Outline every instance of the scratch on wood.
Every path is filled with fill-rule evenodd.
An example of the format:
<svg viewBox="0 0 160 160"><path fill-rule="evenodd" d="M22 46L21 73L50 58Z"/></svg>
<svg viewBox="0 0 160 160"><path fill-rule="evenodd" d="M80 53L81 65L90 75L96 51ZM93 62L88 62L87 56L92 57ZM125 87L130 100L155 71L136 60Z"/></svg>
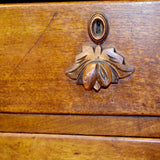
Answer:
<svg viewBox="0 0 160 160"><path fill-rule="evenodd" d="M50 21L46 27L37 40L33 45L23 57L20 61L15 67L13 70L13 72L9 75L11 76L21 63L25 58L37 44L40 40L50 25L54 19L57 15L57 13L55 13L52 17Z"/></svg>

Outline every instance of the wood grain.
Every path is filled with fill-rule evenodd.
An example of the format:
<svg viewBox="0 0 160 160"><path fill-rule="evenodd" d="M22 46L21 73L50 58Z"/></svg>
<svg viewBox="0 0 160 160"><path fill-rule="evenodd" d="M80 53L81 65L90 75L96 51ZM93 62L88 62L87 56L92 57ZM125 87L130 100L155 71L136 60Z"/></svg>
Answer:
<svg viewBox="0 0 160 160"><path fill-rule="evenodd" d="M123 159L126 160L130 160L134 159L139 160L145 159L146 160L156 160L160 159L160 139L155 139L123 138L102 137L70 136L51 135L21 134L6 134L0 133L0 159L3 160L20 160L18 159L29 160L27 159L38 160L36 159L43 160L45 159L50 160L68 160L66 159L73 160L108 160L112 159L117 160Z"/></svg>
<svg viewBox="0 0 160 160"><path fill-rule="evenodd" d="M19 114L0 114L0 132L4 132L35 133L50 133L54 134L87 135L93 135L122 136L145 137L160 137L160 117L141 117L119 116L81 116L75 115L77 116L69 115L41 115Z"/></svg>
<svg viewBox="0 0 160 160"><path fill-rule="evenodd" d="M64 3L31 4L7 5L0 5L0 60L0 112L38 113L75 114L124 115L153 115L160 116L160 57L159 53L160 47L160 2L105 2L75 2L69 3ZM83 87L78 85L72 80L65 76L65 72L72 64L76 55L81 52L83 45L95 46L89 38L87 31L87 25L89 16L96 11L100 11L105 13L109 21L110 27L110 33L107 41L101 47L106 48L112 45L116 45L117 50L123 53L128 63L135 66L135 72L132 76L118 82L120 84L114 84L106 90L102 90L98 93L91 91L86 91Z"/></svg>

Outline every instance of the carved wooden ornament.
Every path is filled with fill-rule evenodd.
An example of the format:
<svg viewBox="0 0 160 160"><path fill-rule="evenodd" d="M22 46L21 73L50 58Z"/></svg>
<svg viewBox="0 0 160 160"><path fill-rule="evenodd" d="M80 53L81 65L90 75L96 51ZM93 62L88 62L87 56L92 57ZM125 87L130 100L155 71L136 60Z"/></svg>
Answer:
<svg viewBox="0 0 160 160"><path fill-rule="evenodd" d="M69 69L67 70L66 75L72 79L77 80L78 84L83 84L86 90L89 90L93 88L97 91L99 91L101 87L106 88L112 83L118 83L119 78L124 78L128 76L134 71L134 67L129 65L126 63L124 58L121 54L117 52L115 48L111 48L102 50L101 46L99 44L103 43L106 38L107 38L109 30L109 25L107 20L104 14L102 13L94 13L90 18L88 25L88 32L90 37L93 42L97 44L96 48L94 49L90 46L83 46L82 48L82 52L76 56L74 65Z"/></svg>
<svg viewBox="0 0 160 160"><path fill-rule="evenodd" d="M128 76L134 71L134 67L130 65L129 65L125 62L125 58L117 52L115 48L111 48L102 50L100 44L96 46L95 51L92 47L88 46L83 46L82 51L81 53L76 56L74 65L69 69L67 70L66 75L72 79L73 79L77 80L78 84L83 84L86 90L89 90L93 88L97 91L99 91L101 87L106 88L112 83L118 83L119 78L124 78Z"/></svg>

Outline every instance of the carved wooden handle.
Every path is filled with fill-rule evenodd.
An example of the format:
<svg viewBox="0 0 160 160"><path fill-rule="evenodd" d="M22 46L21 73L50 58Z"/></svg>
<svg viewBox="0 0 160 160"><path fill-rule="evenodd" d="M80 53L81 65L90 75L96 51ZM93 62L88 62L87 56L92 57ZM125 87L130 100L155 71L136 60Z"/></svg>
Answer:
<svg viewBox="0 0 160 160"><path fill-rule="evenodd" d="M74 65L69 69L67 70L66 75L72 79L77 80L78 84L83 84L86 90L89 90L93 88L97 91L99 91L101 87L106 88L112 83L118 83L119 78L124 78L128 76L134 71L134 67L129 65L126 63L124 58L121 54L117 52L115 48L110 48L102 50L101 46L99 44L95 49L95 51L92 47L88 46L83 46L82 52L76 56ZM109 27L108 22L105 18L103 14L102 14L97 13L92 15L89 21L88 30L88 31L91 38L93 42L97 44L103 43L106 38L108 34Z"/></svg>
<svg viewBox="0 0 160 160"><path fill-rule="evenodd" d="M124 78L128 76L134 71L134 67L127 64L123 56L116 52L117 51L113 48L106 49L102 51L100 45L99 45L95 48L95 52L92 47L88 46L83 46L83 48L82 53L81 53L76 56L74 65L69 69L67 70L66 75L72 79L73 79L77 80L78 84L83 84L85 88L85 89L89 90L93 88L97 91L99 91L101 87L106 88L112 83L118 83L119 78Z"/></svg>

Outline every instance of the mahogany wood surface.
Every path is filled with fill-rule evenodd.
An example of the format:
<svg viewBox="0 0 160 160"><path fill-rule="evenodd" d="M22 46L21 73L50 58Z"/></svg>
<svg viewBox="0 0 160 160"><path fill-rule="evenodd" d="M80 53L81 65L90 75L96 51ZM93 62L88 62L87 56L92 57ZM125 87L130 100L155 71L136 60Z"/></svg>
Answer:
<svg viewBox="0 0 160 160"><path fill-rule="evenodd" d="M75 114L88 114L111 115L160 115L160 56L159 52L160 48L160 2L68 2L62 3L28 4L4 5L0 5L0 97L0 112L37 113ZM116 46L117 50L123 54L129 64L135 65L135 71L131 76L119 81L119 84L113 84L106 89L102 89L97 93L94 91L86 91L82 85L77 85L76 82L68 78L65 74L66 70L71 66L74 61L76 55L82 51L82 45L96 46L90 39L87 30L87 25L89 16L96 11L100 11L105 13L108 19L110 27L110 33L107 41L103 43L102 48L106 48L112 45Z"/></svg>
<svg viewBox="0 0 160 160"><path fill-rule="evenodd" d="M143 137L160 137L160 117L142 117L120 116L89 116L67 115L49 115L17 114L0 114L0 132L8 132L31 133L43 133L58 134L81 135L94 135L117 136L122 136Z"/></svg>
<svg viewBox="0 0 160 160"><path fill-rule="evenodd" d="M0 133L0 159L3 160L29 160L27 159L38 160L36 159L43 160L45 159L50 160L108 160L112 159L117 160L130 160L134 159L139 160L156 160L160 159L160 140L153 139L131 138L114 138L86 136L73 136L38 134L40 135L32 134L26 134Z"/></svg>

